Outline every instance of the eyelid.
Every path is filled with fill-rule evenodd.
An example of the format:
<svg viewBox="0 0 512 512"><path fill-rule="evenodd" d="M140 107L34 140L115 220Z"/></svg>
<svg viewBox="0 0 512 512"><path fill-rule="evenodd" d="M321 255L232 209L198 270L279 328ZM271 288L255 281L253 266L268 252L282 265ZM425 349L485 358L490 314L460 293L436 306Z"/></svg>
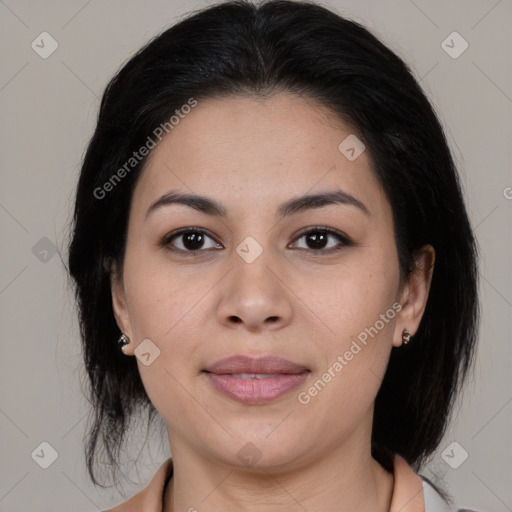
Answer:
<svg viewBox="0 0 512 512"><path fill-rule="evenodd" d="M304 236L310 233L320 232L328 234L333 236L339 239L343 247L353 245L353 241L345 234L335 229L330 227L317 225L318 226L310 226L301 230L295 237L294 241L291 243L295 243ZM322 254L333 253L340 249L334 248L327 249L299 249L310 252L314 254Z"/></svg>
<svg viewBox="0 0 512 512"><path fill-rule="evenodd" d="M300 230L296 236L296 237L300 237L311 232L315 232L320 231L335 235L350 241L349 237L342 232L330 227L326 226L318 225L309 226Z"/></svg>
<svg viewBox="0 0 512 512"><path fill-rule="evenodd" d="M203 249L199 249L195 251L190 250L186 251L176 248L168 248L174 238L176 238L185 233L193 232L195 233L199 233L208 237L215 241L216 245L217 244L223 245L216 240L214 236L204 229L192 226L180 228L164 236L159 245L164 248L165 248L174 252L178 252L184 254L196 254L202 252L208 252Z"/></svg>
<svg viewBox="0 0 512 512"><path fill-rule="evenodd" d="M159 245L164 248L177 253L193 255L203 252L207 253L213 250L221 250L217 248L212 249L184 250L176 248L170 248L171 241L183 234L193 232L202 234L212 239L216 244L221 245L215 238L215 237L205 230L194 226L191 226L178 229L164 236ZM342 248L354 244L348 236L341 232L330 227L317 225L304 228L294 237L293 244L306 235L317 232L321 232L336 237L342 244ZM316 249L301 248L300 250L309 252L315 254L335 253L340 248Z"/></svg>

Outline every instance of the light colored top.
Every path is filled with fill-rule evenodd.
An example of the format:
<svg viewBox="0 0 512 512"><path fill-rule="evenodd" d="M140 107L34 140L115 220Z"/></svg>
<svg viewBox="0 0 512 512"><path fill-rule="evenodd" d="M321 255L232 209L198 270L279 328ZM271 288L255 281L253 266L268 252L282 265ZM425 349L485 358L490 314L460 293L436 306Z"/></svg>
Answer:
<svg viewBox="0 0 512 512"><path fill-rule="evenodd" d="M432 486L415 472L401 456L395 454L394 461L394 484L390 512L456 512L455 509L450 508ZM104 512L162 512L163 505L162 500L166 478L172 470L172 458L168 458L159 468L146 488L141 491L130 499L112 509ZM465 512L461 508L457 512Z"/></svg>

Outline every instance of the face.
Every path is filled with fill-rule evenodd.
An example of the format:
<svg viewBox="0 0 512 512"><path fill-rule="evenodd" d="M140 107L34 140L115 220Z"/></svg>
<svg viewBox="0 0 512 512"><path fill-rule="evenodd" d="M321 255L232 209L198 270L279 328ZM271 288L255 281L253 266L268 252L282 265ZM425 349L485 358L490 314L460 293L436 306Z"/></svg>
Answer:
<svg viewBox="0 0 512 512"><path fill-rule="evenodd" d="M135 356L148 397L167 423L172 454L188 452L241 467L245 454L258 459L258 466L288 467L333 453L341 447L355 450L370 442L373 405L393 345L399 346L404 327L414 334L424 309L429 279L420 273L401 285L391 208L385 194L371 171L368 151L358 154L340 143L356 132L315 102L289 94L279 94L267 99L232 97L202 101L155 147L135 188L129 218L127 244L122 274L112 280L113 305L119 327L132 341L126 354ZM216 204L173 202L170 194L196 195ZM216 364L232 356L242 356L238 361ZM308 202L301 198L312 195L326 196Z"/></svg>

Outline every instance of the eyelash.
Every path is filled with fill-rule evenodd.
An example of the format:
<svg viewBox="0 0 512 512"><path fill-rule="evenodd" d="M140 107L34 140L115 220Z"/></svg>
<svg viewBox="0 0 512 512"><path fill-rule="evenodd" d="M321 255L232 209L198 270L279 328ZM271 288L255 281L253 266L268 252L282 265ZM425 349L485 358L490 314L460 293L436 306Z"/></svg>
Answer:
<svg viewBox="0 0 512 512"><path fill-rule="evenodd" d="M331 254L339 251L344 247L354 245L348 237L333 229L326 227L317 226L317 227L308 228L300 232L293 243L295 243L306 235L313 233L319 233L331 235L339 240L342 245L336 248L324 249L307 249L302 248L298 250L311 252L317 255ZM199 228L188 227L186 228L182 228L165 236L162 240L159 245L168 250L177 253L185 254L187 256L192 256L212 249L184 250L170 247L172 239L178 238L181 235L188 233L197 233L202 234L214 240L207 232Z"/></svg>

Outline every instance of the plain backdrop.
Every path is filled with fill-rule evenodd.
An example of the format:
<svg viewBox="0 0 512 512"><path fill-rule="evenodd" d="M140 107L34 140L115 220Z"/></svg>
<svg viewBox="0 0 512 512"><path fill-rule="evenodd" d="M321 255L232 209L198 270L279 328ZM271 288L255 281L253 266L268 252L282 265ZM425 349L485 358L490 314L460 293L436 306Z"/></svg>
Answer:
<svg viewBox="0 0 512 512"><path fill-rule="evenodd" d="M0 32L2 55L0 82L1 122L1 167L0 214L2 263L0 271L1 357L0 427L1 435L0 512L96 511L108 508L142 489L169 454L165 434L154 428L146 442L142 431L131 434L124 469L131 482L125 482L123 497L114 489L95 488L88 479L84 465L83 440L89 409L81 388L83 374L75 308L61 259L66 259L67 230L80 163L94 127L101 94L112 74L144 43L190 11L205 6L206 2L169 0L129 1L0 0ZM435 481L442 480L460 504L484 511L503 512L512 511L512 386L511 382L512 252L512 75L510 61L512 25L512 1L508 0L443 1L409 0L328 0L322 4L366 25L408 63L440 115L460 171L465 195L481 251L481 276L482 322L477 366L446 436L429 465L420 473ZM40 56L57 45L51 56ZM453 58L467 44L467 50Z"/></svg>

